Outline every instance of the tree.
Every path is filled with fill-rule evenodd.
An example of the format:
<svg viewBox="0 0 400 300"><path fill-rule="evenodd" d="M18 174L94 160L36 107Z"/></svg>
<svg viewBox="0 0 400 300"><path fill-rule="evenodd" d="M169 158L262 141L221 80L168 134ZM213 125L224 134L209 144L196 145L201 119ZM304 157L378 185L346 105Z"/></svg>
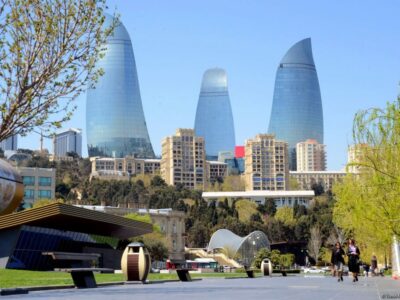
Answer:
<svg viewBox="0 0 400 300"><path fill-rule="evenodd" d="M257 253L255 258L252 264L253 266L254 267L258 269L261 267L262 260L266 258L270 258L271 256L271 251L266 248L261 248Z"/></svg>
<svg viewBox="0 0 400 300"><path fill-rule="evenodd" d="M318 261L320 249L322 245L322 239L320 227L316 226L315 226L310 229L310 236L307 248L310 255L315 261L316 262Z"/></svg>
<svg viewBox="0 0 400 300"><path fill-rule="evenodd" d="M348 175L341 184L337 184L334 189L337 200L334 210L334 220L336 224L348 232L352 232L354 237L358 240L361 247L373 248L377 251L390 247L393 236L400 237L400 221L399 217L400 205L398 198L400 190L400 99L392 103L388 103L384 109L374 108L361 111L356 114L353 125L353 137L357 159L348 166L357 167L358 172L353 175Z"/></svg>
<svg viewBox="0 0 400 300"><path fill-rule="evenodd" d="M104 55L102 46L114 28L117 20L113 21L109 28L104 28L105 20L104 12L106 0L38 0L34 1L18 0L0 0L0 76L0 91L2 96L0 100L0 141L16 134L25 135L38 127L45 131L60 127L62 123L68 120L75 109L73 102L87 86L92 86L103 73L102 69L96 68L97 61Z"/></svg>

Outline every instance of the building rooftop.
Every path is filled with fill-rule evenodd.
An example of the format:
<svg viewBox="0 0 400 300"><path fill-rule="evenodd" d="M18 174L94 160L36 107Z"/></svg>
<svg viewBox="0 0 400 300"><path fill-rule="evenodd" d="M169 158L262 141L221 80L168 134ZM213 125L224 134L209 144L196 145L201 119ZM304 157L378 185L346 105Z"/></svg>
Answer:
<svg viewBox="0 0 400 300"><path fill-rule="evenodd" d="M268 198L281 197L300 196L307 197L311 197L315 196L314 192L315 191L311 190L281 191L272 191L264 190L260 191L259 190L255 191L242 191L220 192L203 192L202 195L203 198L208 198L231 197L244 197L242 198L251 197L264 197Z"/></svg>
<svg viewBox="0 0 400 300"><path fill-rule="evenodd" d="M26 225L49 228L70 231L107 236L117 237L123 239L141 235L152 232L152 225L147 223L133 220L118 216L61 203L54 203L52 204L2 216L0 219L0 230Z"/></svg>

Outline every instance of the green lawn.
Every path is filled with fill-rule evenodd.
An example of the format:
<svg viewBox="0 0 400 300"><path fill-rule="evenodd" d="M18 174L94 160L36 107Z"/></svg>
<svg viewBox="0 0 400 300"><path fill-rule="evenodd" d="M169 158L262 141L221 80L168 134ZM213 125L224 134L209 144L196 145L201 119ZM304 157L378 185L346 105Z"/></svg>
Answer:
<svg viewBox="0 0 400 300"><path fill-rule="evenodd" d="M59 272L29 271L18 270L0 269L0 288L25 287L57 285L73 285L70 273ZM246 277L246 274L242 273L205 273L201 274L192 274L192 278L211 278L216 277L220 278L229 277ZM95 273L97 283L116 282L125 280L122 274L101 274ZM170 280L178 280L176 273L168 274L161 274L150 274L148 279L149 281Z"/></svg>

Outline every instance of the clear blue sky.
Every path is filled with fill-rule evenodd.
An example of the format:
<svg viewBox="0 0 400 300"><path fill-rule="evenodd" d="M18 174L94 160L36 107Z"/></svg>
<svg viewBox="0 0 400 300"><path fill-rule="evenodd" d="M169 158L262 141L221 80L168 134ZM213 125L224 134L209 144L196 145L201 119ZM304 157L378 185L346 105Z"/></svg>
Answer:
<svg viewBox="0 0 400 300"><path fill-rule="evenodd" d="M281 58L292 45L303 38L311 37L314 57L319 78L323 103L325 143L327 148L329 170L340 170L347 161L347 147L352 141L351 133L353 116L358 110L373 107L384 107L387 101L394 101L399 93L398 83L400 79L400 27L398 20L400 1L282 1L204 0L200 1L174 0L164 1L112 0L108 2L111 11L116 8L131 37L136 60L143 105L150 136L156 154L161 155L161 138L173 134L178 127L193 128L198 97L203 73L207 68L220 67L227 71L230 96L234 118L237 145L244 144L245 139L267 131L271 109L276 69ZM78 127L84 130L83 144L86 145L85 124L85 105L86 95L82 95L77 101L78 110L72 120L64 127ZM33 135L19 140L19 147L37 149L39 145L39 136ZM51 141L44 143L51 151ZM84 155L88 154L84 145Z"/></svg>

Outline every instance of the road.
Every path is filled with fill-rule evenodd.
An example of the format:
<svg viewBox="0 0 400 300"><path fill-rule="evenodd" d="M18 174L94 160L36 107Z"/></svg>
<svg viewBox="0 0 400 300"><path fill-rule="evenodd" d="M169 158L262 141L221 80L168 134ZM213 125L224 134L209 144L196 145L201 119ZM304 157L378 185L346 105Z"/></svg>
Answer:
<svg viewBox="0 0 400 300"><path fill-rule="evenodd" d="M360 299L364 300L375 299L400 299L400 282L389 278L360 278L360 282L352 283L350 277L345 277L344 282L337 282L333 277L313 276L289 276L285 277L260 278L250 279L245 278L237 279L204 279L200 281L186 282L169 282L157 284L132 284L102 287L95 289L74 289L39 291L31 292L26 295L5 296L3 300L20 299L62 299L105 300L131 299L166 300L187 299L191 300L226 299L232 300L239 299L294 299L299 300L336 299L340 300L347 299Z"/></svg>

